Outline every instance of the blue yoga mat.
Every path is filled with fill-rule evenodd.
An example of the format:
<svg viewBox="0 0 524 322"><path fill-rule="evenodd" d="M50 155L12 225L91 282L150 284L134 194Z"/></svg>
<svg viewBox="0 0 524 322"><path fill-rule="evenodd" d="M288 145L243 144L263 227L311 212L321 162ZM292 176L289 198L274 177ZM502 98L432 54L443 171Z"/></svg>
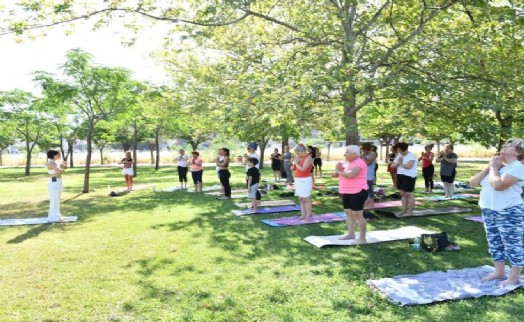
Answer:
<svg viewBox="0 0 524 322"><path fill-rule="evenodd" d="M403 305L410 305L425 304L448 300L457 300L469 298L477 298L483 296L500 296L524 285L515 285L502 287L499 285L502 280L482 281L482 277L486 276L494 272L494 268L490 266L480 266L482 267L459 269L461 270L433 271L415 275L402 275L391 278L384 278L377 280L368 280L367 284L385 295L391 302ZM506 267L506 276L509 272L509 267ZM524 280L524 276L521 276L521 280Z"/></svg>
<svg viewBox="0 0 524 322"><path fill-rule="evenodd" d="M77 217L76 216L72 216L70 217L62 217L60 222L49 222L47 217L33 218L10 219L0 220L0 226L4 226L25 225L35 225L44 224L55 223L72 222L77 221Z"/></svg>
<svg viewBox="0 0 524 322"><path fill-rule="evenodd" d="M289 206L267 207L262 207L257 209L257 213L253 213L251 209L236 210L232 211L233 214L237 216L249 215L256 214L262 214L279 213L283 212L300 211L300 206L298 205L291 205Z"/></svg>

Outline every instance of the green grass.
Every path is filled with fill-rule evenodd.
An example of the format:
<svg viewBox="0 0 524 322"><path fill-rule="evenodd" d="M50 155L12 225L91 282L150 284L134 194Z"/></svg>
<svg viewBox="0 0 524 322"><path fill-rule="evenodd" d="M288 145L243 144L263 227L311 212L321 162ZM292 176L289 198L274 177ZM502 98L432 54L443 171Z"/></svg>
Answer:
<svg viewBox="0 0 524 322"><path fill-rule="evenodd" d="M524 292L520 289L505 296L454 301L422 306L400 307L390 303L366 285L366 280L428 271L473 267L491 263L482 225L463 220L464 214L402 219L384 218L370 224L369 230L389 229L411 225L445 232L463 248L458 252L425 253L411 250L406 241L347 247L317 248L303 241L305 236L343 234L345 227L343 222L283 228L272 228L261 223L260 219L283 217L283 214L236 217L229 214L234 207L232 202L184 192L165 193L146 190L115 198L107 198L107 186L123 187L123 179L118 168L93 168L91 181L94 192L82 195L83 169L69 169L64 179L62 214L80 216L77 223L31 226L0 227L0 321L407 321L518 321L524 313ZM23 177L23 169L0 169L0 218L44 217L47 213L47 178L43 168L35 168L31 177ZM176 185L175 167L164 167L156 172L149 167L140 169L136 184L156 183L158 189ZM336 197L314 196L322 204L315 208L315 213L341 211L341 203ZM485 164L479 163L460 163L458 180L464 180ZM233 185L243 187L243 167L233 167ZM208 185L219 183L215 173L210 167L203 178ZM378 183L387 185L391 181L382 164ZM279 199L278 191L271 191L269 199ZM472 206L463 201L454 201L453 204ZM439 206L447 203L428 203L427 206ZM323 178L329 184L336 184L333 179ZM264 170L265 177L270 178L270 170Z"/></svg>

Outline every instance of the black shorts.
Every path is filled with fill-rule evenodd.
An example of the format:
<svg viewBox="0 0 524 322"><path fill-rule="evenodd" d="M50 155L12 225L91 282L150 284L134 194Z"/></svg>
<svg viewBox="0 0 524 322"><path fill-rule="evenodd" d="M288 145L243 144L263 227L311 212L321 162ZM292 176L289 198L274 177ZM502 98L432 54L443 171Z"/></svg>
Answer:
<svg viewBox="0 0 524 322"><path fill-rule="evenodd" d="M313 164L315 167L320 166L321 168L322 164L322 159L320 158L316 158L313 160Z"/></svg>
<svg viewBox="0 0 524 322"><path fill-rule="evenodd" d="M201 183L202 181L203 174L203 170L198 170L200 171L194 171L191 173L194 184Z"/></svg>
<svg viewBox="0 0 524 322"><path fill-rule="evenodd" d="M397 188L400 190L407 192L413 192L415 187L416 177L412 177L400 174L397 174Z"/></svg>
<svg viewBox="0 0 524 322"><path fill-rule="evenodd" d="M340 194L342 201L344 210L345 209L349 209L353 211L359 211L363 210L364 206L365 203L368 197L368 191L363 189L359 192L354 194Z"/></svg>
<svg viewBox="0 0 524 322"><path fill-rule="evenodd" d="M454 170L451 176L447 176L441 175L441 181L447 183L453 183L455 181L456 171Z"/></svg>
<svg viewBox="0 0 524 322"><path fill-rule="evenodd" d="M279 163L272 163L272 165L271 166L273 171L281 171L281 164Z"/></svg>

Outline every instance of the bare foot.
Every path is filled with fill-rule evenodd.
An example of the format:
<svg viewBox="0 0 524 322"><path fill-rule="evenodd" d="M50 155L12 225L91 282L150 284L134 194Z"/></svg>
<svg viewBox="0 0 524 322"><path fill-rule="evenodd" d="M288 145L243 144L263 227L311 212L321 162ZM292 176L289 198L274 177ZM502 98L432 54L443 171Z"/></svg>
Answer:
<svg viewBox="0 0 524 322"><path fill-rule="evenodd" d="M413 212L406 212L406 213L401 216L403 217L408 217L413 216Z"/></svg>
<svg viewBox="0 0 524 322"><path fill-rule="evenodd" d="M355 239L355 236L353 235L346 234L342 236L338 239L341 240L346 240Z"/></svg>
<svg viewBox="0 0 524 322"><path fill-rule="evenodd" d="M509 278L505 280L500 283L501 286L507 286L516 285L520 285L520 279L518 279L514 280Z"/></svg>
<svg viewBox="0 0 524 322"><path fill-rule="evenodd" d="M403 217L406 213L407 212L403 211L399 213L395 213L395 215L394 213L395 217L399 218Z"/></svg>
<svg viewBox="0 0 524 322"><path fill-rule="evenodd" d="M359 245L362 244L366 244L367 242L367 240L366 239L362 239L360 238L355 240L355 244Z"/></svg>
<svg viewBox="0 0 524 322"><path fill-rule="evenodd" d="M308 222L312 220L312 216L307 216L302 219L300 220Z"/></svg>
<svg viewBox="0 0 524 322"><path fill-rule="evenodd" d="M492 273L494 274L491 274L482 278L482 281L489 281L497 279L504 279L505 277L505 275L500 275L496 273Z"/></svg>

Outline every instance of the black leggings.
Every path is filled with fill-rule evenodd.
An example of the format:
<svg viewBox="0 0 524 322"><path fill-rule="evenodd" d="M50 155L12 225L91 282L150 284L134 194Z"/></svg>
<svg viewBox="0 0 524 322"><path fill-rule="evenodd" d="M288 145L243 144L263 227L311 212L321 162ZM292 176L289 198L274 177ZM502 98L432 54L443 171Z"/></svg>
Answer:
<svg viewBox="0 0 524 322"><path fill-rule="evenodd" d="M184 167L178 166L177 169L178 174L180 183L181 182L187 182L187 177L188 167Z"/></svg>
<svg viewBox="0 0 524 322"><path fill-rule="evenodd" d="M432 190L434 187L433 179L434 173L434 165L432 164L431 166L425 167L422 168L423 178L424 176L425 186L426 188L430 188Z"/></svg>
<svg viewBox="0 0 524 322"><path fill-rule="evenodd" d="M225 197L231 197L231 188L230 184L229 179L231 175L228 169L222 169L218 171L219 177L221 183L224 188L224 193Z"/></svg>

